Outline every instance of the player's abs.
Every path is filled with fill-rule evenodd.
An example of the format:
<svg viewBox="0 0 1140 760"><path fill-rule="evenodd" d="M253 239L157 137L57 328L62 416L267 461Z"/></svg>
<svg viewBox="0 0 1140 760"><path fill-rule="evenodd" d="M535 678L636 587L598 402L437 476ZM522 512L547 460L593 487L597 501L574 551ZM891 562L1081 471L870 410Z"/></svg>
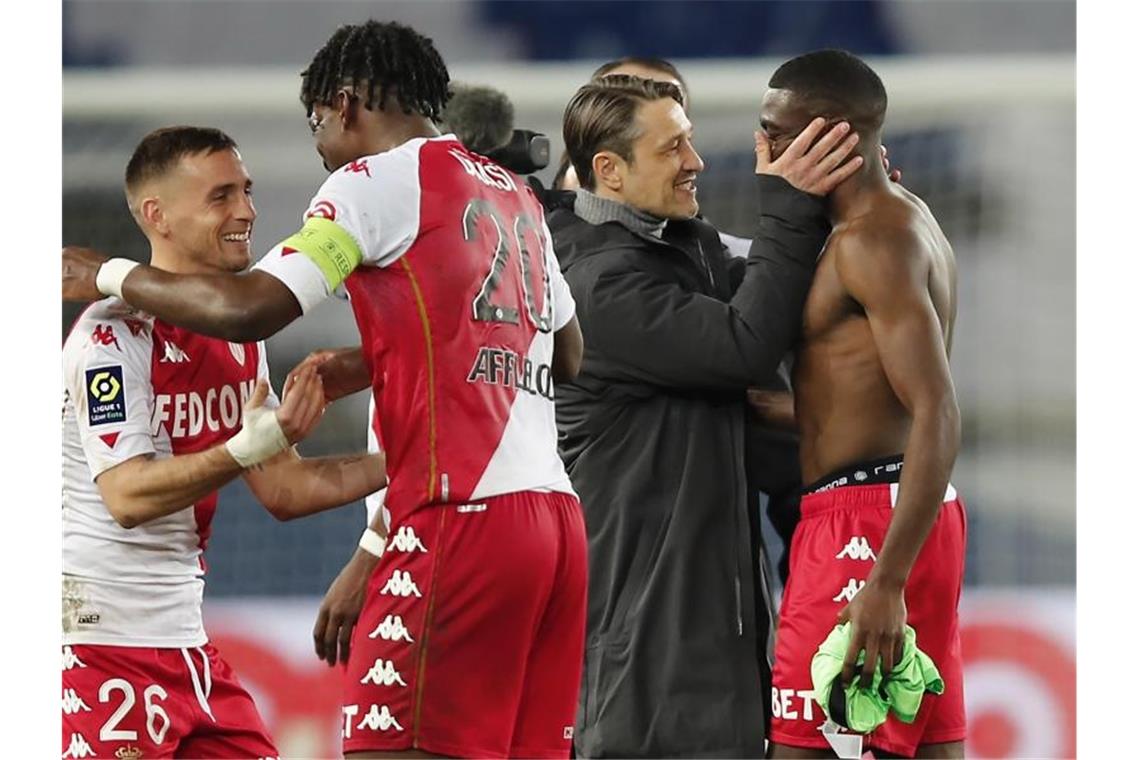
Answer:
<svg viewBox="0 0 1140 760"><path fill-rule="evenodd" d="M848 464L902 453L905 449L911 422L910 416L895 396L885 375L866 318L850 316L822 334L808 335L797 355L793 380L797 422L800 432L801 465L804 482L809 483Z"/></svg>

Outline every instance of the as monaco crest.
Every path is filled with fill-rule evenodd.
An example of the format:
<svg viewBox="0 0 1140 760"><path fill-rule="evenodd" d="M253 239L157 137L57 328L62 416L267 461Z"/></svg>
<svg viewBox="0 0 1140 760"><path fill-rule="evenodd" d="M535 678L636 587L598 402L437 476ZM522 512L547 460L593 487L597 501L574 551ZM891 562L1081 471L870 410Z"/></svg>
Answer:
<svg viewBox="0 0 1140 760"><path fill-rule="evenodd" d="M239 365L244 366L245 354L244 346L240 344L229 342L228 344L232 355Z"/></svg>

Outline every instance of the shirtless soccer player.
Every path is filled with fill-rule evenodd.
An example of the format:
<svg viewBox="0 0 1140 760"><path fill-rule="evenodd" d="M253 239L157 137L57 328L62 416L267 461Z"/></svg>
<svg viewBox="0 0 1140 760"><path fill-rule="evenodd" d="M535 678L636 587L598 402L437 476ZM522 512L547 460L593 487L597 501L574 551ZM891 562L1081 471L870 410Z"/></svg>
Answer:
<svg viewBox="0 0 1140 760"><path fill-rule="evenodd" d="M948 360L956 308L956 269L950 246L924 202L888 178L878 158L887 97L881 79L859 59L840 51L819 51L788 61L772 76L761 106L761 126L777 155L816 116L848 121L859 134L864 166L829 195L833 231L825 247L805 306L802 341L797 350L793 386L805 489L801 520L792 540L790 573L780 612L773 680L772 756L780 757L833 757L818 727L824 718L811 696L810 658L838 620L853 624L852 644L845 661L844 680L859 676L868 685L876 662L888 673L901 651L905 623L916 629L918 647L933 657L947 686L943 696L926 695L916 722L907 726L892 717L866 740L876 751L906 756L962 757L965 726L957 610L963 576L966 526L964 508L948 480L959 446L959 416ZM866 666L855 670L858 651L866 651Z"/></svg>
<svg viewBox="0 0 1140 760"><path fill-rule="evenodd" d="M96 297L96 285L177 324L232 340L257 339L274 333L346 284L364 347L367 371L362 379L375 395L390 484L384 499L394 536L387 550L364 546L358 558L373 565L363 611L353 633L345 676L344 747L346 754L432 753L441 755L563 757L569 753L584 644L587 544L581 509L556 449L552 383L576 374L582 348L572 297L556 262L540 204L524 181L434 128L447 96L448 71L431 41L404 25L371 21L338 29L302 74L301 96L319 152L331 174L311 201L301 230L273 249L250 273L208 276L176 275L75 249L64 250L64 297Z"/></svg>
<svg viewBox="0 0 1140 760"><path fill-rule="evenodd" d="M90 306L75 323L63 349L63 757L174 757L251 758L277 755L252 700L208 639L202 625L203 557L220 487L242 474L256 497L279 519L291 519L359 499L385 482L383 459L380 455L303 459L290 447L317 424L325 407L322 383L313 369L296 373L279 406L269 387L265 347L261 342L235 343L194 334L109 297ZM150 242L152 266L171 272L215 273L241 271L250 264L249 241L255 216L250 179L231 139L214 128L176 127L154 131L141 141L127 166L126 191L131 211Z"/></svg>

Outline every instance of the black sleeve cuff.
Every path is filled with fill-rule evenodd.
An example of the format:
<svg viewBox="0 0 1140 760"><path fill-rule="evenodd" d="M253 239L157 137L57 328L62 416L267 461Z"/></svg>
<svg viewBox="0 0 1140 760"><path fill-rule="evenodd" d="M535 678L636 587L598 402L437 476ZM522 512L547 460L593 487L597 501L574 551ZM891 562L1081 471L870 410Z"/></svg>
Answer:
<svg viewBox="0 0 1140 760"><path fill-rule="evenodd" d="M828 210L826 197L814 195L795 188L782 177L774 175L762 174L756 175L759 194L759 202L760 216L773 216L781 218L785 223L801 226L829 225L827 214Z"/></svg>

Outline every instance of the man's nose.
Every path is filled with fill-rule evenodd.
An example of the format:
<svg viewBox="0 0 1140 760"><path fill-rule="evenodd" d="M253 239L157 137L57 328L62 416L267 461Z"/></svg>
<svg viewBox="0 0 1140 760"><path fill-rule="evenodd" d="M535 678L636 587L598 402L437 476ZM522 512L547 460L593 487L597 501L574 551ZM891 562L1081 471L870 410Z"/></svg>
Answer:
<svg viewBox="0 0 1140 760"><path fill-rule="evenodd" d="M251 222L255 220L257 215L256 208L253 202L252 196L248 195L243 195L242 199L239 206L237 216L238 220L247 220Z"/></svg>
<svg viewBox="0 0 1140 760"><path fill-rule="evenodd" d="M690 146L683 163L683 169L690 172L699 173L704 170L705 164L695 149Z"/></svg>

